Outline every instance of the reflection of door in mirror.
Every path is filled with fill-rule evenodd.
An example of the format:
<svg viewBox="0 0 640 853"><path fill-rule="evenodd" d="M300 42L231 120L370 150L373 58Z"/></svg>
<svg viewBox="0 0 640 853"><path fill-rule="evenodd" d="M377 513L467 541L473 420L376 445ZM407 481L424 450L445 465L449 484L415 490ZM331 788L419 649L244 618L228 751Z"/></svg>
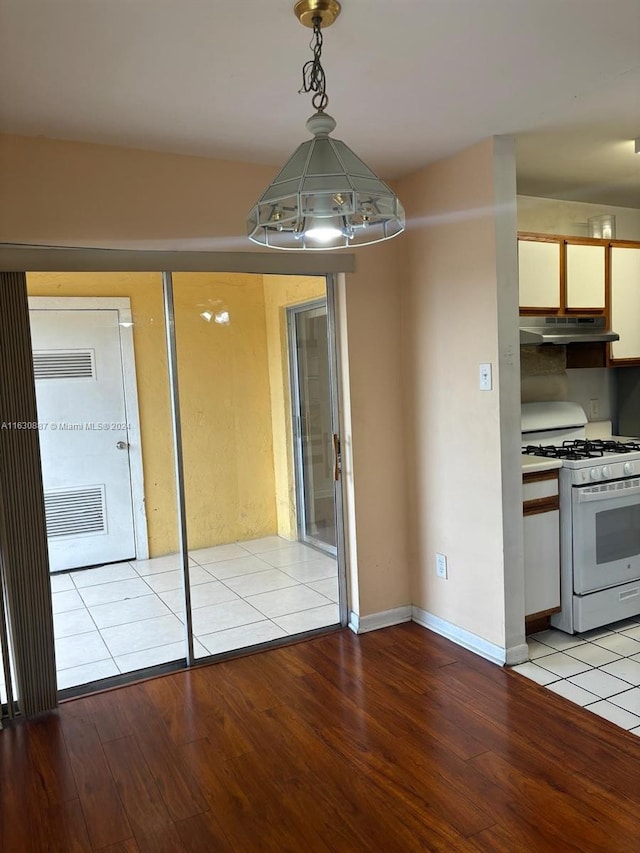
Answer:
<svg viewBox="0 0 640 853"><path fill-rule="evenodd" d="M294 403L294 415L296 446L295 452L299 534L301 539L335 554L336 542L333 441L329 347L326 301L315 302L307 307L299 306L291 310L291 346L295 357L292 361L292 399Z"/></svg>
<svg viewBox="0 0 640 853"><path fill-rule="evenodd" d="M52 299L30 300L30 319L38 413L41 427L39 431L50 566L52 572L125 561L147 553L137 555L129 435L131 415L125 392L125 370L136 376L132 358L125 364L122 346L119 308L110 305L115 300L103 299L104 305L87 305L84 299L67 300L57 309Z"/></svg>

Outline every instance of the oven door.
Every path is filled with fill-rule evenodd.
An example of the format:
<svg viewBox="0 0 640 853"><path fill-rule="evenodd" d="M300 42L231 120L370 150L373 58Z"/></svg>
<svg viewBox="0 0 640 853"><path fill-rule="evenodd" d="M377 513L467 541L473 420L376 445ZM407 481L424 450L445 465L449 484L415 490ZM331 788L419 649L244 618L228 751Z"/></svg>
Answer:
<svg viewBox="0 0 640 853"><path fill-rule="evenodd" d="M583 594L640 579L640 477L584 487L573 487L572 492L572 532L574 593Z"/></svg>

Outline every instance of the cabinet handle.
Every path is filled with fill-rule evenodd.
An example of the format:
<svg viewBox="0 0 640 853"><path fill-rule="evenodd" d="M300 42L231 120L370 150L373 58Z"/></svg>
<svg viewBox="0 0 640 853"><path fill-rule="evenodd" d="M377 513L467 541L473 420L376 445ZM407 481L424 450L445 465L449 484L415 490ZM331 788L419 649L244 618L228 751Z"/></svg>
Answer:
<svg viewBox="0 0 640 853"><path fill-rule="evenodd" d="M333 436L334 464L334 481L338 481L341 473L341 453L340 438L335 432Z"/></svg>

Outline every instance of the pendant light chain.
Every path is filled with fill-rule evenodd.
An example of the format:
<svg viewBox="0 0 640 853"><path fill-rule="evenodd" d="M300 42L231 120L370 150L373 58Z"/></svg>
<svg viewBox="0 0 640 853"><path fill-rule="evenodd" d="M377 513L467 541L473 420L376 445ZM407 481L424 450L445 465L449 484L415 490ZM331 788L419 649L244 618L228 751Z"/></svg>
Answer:
<svg viewBox="0 0 640 853"><path fill-rule="evenodd" d="M313 22L313 35L310 45L313 52L313 59L306 62L303 67L303 84L298 93L314 92L311 103L318 112L323 112L328 104L328 97L326 93L326 79L324 70L321 64L321 57L323 42L323 36L321 31L322 17L314 17Z"/></svg>

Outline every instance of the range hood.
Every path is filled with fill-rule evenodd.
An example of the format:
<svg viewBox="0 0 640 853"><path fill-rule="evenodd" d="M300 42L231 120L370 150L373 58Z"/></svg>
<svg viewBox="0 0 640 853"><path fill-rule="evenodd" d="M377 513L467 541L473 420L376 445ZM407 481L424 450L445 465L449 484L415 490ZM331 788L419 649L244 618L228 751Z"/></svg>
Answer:
<svg viewBox="0 0 640 853"><path fill-rule="evenodd" d="M575 317L520 317L520 345L532 345L549 344L564 345L572 343L609 342L619 340L619 335L607 328L605 317L591 317L577 316Z"/></svg>

